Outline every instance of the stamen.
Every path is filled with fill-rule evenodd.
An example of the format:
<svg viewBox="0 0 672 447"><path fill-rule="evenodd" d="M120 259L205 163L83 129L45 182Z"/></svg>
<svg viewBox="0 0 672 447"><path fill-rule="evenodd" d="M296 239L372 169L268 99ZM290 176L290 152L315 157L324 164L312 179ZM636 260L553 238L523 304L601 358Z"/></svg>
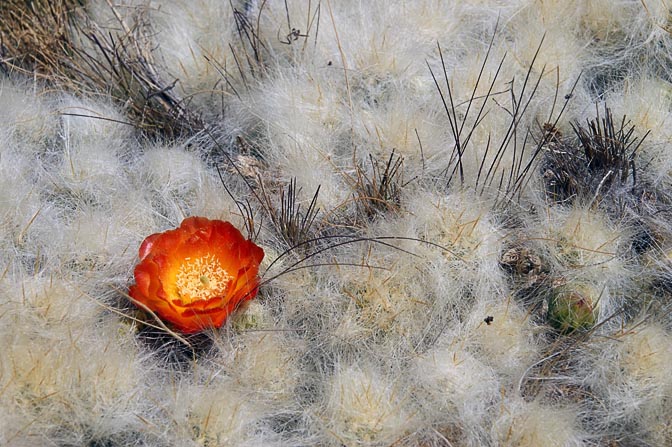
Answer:
<svg viewBox="0 0 672 447"><path fill-rule="evenodd" d="M186 304L199 300L204 300L218 296L224 295L229 287L233 277L222 267L218 259L214 255L210 254L196 259L186 258L180 267L176 277L175 285L181 300Z"/></svg>

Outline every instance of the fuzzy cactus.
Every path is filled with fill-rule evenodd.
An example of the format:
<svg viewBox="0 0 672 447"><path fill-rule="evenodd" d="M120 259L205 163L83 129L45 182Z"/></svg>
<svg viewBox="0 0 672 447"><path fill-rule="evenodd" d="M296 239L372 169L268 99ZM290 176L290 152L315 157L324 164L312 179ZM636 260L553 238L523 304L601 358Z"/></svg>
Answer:
<svg viewBox="0 0 672 447"><path fill-rule="evenodd" d="M547 317L550 324L559 331L564 334L568 334L578 330L589 330L596 324L597 318L597 312L596 308L599 295L592 287L586 284L579 284L567 283L553 288L549 297Z"/></svg>

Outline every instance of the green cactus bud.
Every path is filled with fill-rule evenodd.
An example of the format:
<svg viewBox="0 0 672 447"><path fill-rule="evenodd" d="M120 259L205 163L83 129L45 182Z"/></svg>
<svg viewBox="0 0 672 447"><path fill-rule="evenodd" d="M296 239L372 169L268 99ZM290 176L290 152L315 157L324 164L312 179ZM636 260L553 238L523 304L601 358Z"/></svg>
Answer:
<svg viewBox="0 0 672 447"><path fill-rule="evenodd" d="M550 324L564 334L568 334L580 329L590 329L595 325L597 318L596 306L598 295L592 287L585 285L579 285L569 283L554 288L549 299L548 314L548 320Z"/></svg>

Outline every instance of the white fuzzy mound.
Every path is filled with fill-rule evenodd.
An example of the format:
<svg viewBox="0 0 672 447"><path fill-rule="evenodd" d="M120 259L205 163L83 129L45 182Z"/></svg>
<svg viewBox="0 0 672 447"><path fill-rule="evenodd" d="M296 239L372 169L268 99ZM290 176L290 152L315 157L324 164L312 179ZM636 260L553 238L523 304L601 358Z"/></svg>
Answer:
<svg viewBox="0 0 672 447"><path fill-rule="evenodd" d="M93 96L53 89L48 82L10 73L0 74L0 446L43 446L657 446L672 445L672 152L672 2L665 0L536 1L532 0L268 0L87 0L87 16L112 36L123 36L118 20L146 28L156 75L204 126L178 139L147 138L132 121L127 104L105 91ZM227 220L242 229L253 215L257 242L265 251L259 295L218 329L178 339L156 327L125 298L144 237L175 227L188 215ZM572 130L606 118L609 106L615 128L634 126L632 134L601 135L608 146L639 139L614 157L630 157L619 172L618 159L603 169L585 150ZM276 220L291 183L300 220L307 216L313 194L315 217L302 234L288 234ZM558 310L558 289L588 310L587 321Z"/></svg>

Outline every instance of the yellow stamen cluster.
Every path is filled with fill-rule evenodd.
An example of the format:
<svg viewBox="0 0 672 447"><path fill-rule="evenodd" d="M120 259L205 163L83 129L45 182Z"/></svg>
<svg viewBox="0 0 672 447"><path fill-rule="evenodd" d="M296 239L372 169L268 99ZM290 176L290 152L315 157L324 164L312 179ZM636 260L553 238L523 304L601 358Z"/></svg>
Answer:
<svg viewBox="0 0 672 447"><path fill-rule="evenodd" d="M233 277L222 267L218 259L214 255L210 254L196 259L186 258L180 267L176 277L175 285L178 294L182 300L186 304L199 300L203 300L218 296L224 295L228 288Z"/></svg>

